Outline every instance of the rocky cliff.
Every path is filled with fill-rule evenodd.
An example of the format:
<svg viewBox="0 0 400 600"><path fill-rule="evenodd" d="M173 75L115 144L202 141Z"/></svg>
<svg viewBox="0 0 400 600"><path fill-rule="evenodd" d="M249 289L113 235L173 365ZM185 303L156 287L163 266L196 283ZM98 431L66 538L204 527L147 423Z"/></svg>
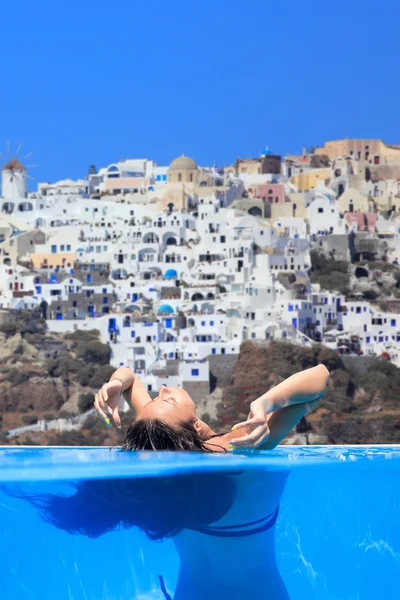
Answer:
<svg viewBox="0 0 400 600"><path fill-rule="evenodd" d="M217 418L222 427L227 428L235 422L246 418L250 402L293 373L323 363L331 371L331 377L329 387L319 406L302 421L287 442L300 443L364 444L371 443L400 443L400 370L384 358L357 357L357 361L347 361L346 365L336 353L319 344L309 348L283 342L259 343L249 341L242 344L239 358L234 367L229 384L224 388L222 402L218 405ZM365 369L360 365L365 359L368 363Z"/></svg>

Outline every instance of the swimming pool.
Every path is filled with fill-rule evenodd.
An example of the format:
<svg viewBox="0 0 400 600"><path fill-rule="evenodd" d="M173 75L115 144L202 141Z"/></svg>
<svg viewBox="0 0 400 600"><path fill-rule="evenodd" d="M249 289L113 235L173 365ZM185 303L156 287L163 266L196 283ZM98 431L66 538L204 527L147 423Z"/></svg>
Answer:
<svg viewBox="0 0 400 600"><path fill-rule="evenodd" d="M296 447L282 446L271 452L223 455L163 453L123 453L102 448L0 448L0 508L1 516L0 567L2 600L160 600L170 597L179 600L216 599L267 600L367 600L398 597L400 568L400 447ZM150 541L142 529L169 531L183 520L190 520L192 530L161 541ZM113 525L119 518L128 527L140 520L139 527L114 529ZM49 515L49 493L67 500L52 502L51 519ZM205 522L222 525L203 532ZM255 531L261 525L265 531L242 536L243 531ZM279 514L275 523L272 518L279 504ZM79 527L81 532L72 534L67 531ZM158 515L155 524L150 520L153 513Z"/></svg>

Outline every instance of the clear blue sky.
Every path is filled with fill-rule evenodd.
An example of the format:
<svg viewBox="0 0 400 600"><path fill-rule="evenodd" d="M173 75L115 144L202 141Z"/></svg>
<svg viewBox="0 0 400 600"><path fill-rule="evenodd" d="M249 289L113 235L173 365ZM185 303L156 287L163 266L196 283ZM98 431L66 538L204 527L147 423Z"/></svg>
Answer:
<svg viewBox="0 0 400 600"><path fill-rule="evenodd" d="M170 0L120 0L113 2L102 0L21 0L2 3L0 44L2 59L0 94L0 150L5 152L7 138L14 150L24 140L23 154L34 149L34 155L26 161L40 164L30 172L41 182L85 176L90 163L101 166L125 157L148 157L164 165L183 152L203 164L229 164L239 156L257 156L267 144L273 151L300 153L303 146L322 144L327 139L347 137L381 137L386 141L400 144L399 101L399 33L400 5L397 0L276 1L264 0Z"/></svg>

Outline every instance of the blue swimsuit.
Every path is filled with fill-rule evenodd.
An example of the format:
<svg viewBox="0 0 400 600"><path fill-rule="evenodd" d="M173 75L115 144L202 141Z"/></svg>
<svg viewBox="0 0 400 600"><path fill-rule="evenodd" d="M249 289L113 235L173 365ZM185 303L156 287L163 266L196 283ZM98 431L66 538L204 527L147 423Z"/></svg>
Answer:
<svg viewBox="0 0 400 600"><path fill-rule="evenodd" d="M212 526L207 527L189 528L194 531L211 536L220 537L242 537L261 533L270 529L275 525L279 512L279 504L274 512L258 520L236 525L214 527ZM166 600L172 600L166 589L163 578L160 574L159 578L162 591Z"/></svg>

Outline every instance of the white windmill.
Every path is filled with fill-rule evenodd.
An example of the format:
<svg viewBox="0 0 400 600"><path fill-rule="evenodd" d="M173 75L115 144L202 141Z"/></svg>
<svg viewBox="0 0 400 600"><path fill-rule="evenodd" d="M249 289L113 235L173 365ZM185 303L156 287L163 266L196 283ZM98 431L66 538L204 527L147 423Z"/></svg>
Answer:
<svg viewBox="0 0 400 600"><path fill-rule="evenodd" d="M28 186L27 185L27 179L29 178L33 179L27 173L27 169L38 165L30 165L24 166L17 156L22 146L22 141L14 155L15 156L11 156L9 143L7 143L8 147L8 156L6 159L0 151L0 156L5 164L2 169L2 195L5 200L10 202L19 200L27 197ZM34 153L30 152L20 160L24 160Z"/></svg>

